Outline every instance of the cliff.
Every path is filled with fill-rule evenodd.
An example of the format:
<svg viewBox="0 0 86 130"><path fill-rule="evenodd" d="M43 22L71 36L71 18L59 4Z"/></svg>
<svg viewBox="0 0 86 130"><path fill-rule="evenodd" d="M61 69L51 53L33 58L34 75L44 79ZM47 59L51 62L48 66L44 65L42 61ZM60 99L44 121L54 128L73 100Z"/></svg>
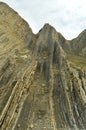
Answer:
<svg viewBox="0 0 86 130"><path fill-rule="evenodd" d="M86 54L86 29L76 38L70 41L67 40L49 24L45 24L41 30L37 34L33 34L31 29L27 22L22 19L14 10L4 3L0 2L0 130L86 130L86 62L85 58Z"/></svg>

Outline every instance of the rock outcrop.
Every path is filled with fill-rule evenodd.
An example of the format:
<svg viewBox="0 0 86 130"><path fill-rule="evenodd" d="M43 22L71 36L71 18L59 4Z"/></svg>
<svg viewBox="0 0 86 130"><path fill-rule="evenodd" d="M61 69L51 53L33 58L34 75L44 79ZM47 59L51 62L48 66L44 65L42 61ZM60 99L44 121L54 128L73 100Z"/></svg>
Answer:
<svg viewBox="0 0 86 130"><path fill-rule="evenodd" d="M86 130L86 62L85 58L86 54L86 30L81 33L78 37L70 41L67 40L49 24L45 24L43 28L37 34L33 34L33 33L27 22L22 19L14 10L4 3L0 2L0 130Z"/></svg>

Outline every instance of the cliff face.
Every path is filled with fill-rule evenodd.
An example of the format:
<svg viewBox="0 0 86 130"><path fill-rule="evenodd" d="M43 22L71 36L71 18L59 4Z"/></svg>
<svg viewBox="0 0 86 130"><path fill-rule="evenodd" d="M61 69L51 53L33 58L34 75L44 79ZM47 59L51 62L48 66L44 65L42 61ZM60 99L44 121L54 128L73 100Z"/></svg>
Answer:
<svg viewBox="0 0 86 130"><path fill-rule="evenodd" d="M43 28L39 32L38 34L34 35L28 24L13 10L7 5L3 3L0 3L0 130L86 130L86 63L85 59L86 53L85 49L86 47L86 39L85 37L86 31L84 31L76 38L71 41L68 41L59 33L51 26L49 24L45 24Z"/></svg>

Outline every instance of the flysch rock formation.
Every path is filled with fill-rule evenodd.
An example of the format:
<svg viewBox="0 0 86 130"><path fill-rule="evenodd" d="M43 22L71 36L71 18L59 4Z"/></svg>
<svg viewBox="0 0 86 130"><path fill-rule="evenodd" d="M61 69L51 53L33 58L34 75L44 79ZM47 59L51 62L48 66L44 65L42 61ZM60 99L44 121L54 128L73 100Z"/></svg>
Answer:
<svg viewBox="0 0 86 130"><path fill-rule="evenodd" d="M49 24L45 24L43 28L36 34L33 33L27 22L22 19L14 10L4 3L0 2L0 130L86 130L86 29L76 38L72 40L67 40Z"/></svg>

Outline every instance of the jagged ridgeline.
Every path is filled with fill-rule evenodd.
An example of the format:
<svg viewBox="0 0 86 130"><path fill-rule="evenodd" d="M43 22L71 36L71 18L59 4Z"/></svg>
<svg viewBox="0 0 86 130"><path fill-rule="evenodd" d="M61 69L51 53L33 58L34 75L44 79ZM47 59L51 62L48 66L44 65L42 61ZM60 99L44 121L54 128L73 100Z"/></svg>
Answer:
<svg viewBox="0 0 86 130"><path fill-rule="evenodd" d="M17 12L10 8L7 4L0 2L0 130L86 130L86 29L76 38L70 41L65 39L64 37L51 26L49 24L45 24L43 28L37 33L39 34L34 34L29 26L26 21L25 21L19 16Z"/></svg>

